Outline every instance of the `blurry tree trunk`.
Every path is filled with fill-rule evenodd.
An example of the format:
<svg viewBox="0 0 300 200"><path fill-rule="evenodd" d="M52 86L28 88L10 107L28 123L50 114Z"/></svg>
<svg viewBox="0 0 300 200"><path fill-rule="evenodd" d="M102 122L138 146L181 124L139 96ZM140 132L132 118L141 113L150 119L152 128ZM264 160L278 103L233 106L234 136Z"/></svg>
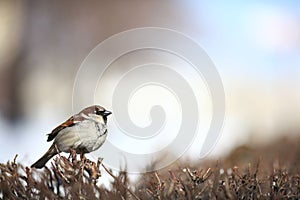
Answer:
<svg viewBox="0 0 300 200"><path fill-rule="evenodd" d="M22 116L22 110L20 101L19 96L20 86L22 79L23 74L22 65L23 60L25 51L24 32L23 31L25 27L24 12L24 6L23 2L19 1L1 1L0 4L0 69L0 111L3 117L7 119L10 122L14 122Z"/></svg>

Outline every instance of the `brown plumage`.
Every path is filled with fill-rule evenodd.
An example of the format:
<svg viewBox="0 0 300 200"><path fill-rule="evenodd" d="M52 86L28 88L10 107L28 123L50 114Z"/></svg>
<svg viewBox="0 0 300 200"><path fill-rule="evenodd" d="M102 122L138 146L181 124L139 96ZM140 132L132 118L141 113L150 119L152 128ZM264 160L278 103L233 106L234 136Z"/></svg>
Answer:
<svg viewBox="0 0 300 200"><path fill-rule="evenodd" d="M78 153L86 153L97 150L104 142L106 138L107 133L107 129L106 125L107 121L107 116L111 114L111 112L106 110L102 107L97 105L93 105L84 109L79 113L71 117L66 121L54 129L48 136L47 141L55 140L49 149L38 161L34 163L31 167L40 168L44 167L48 160L57 154L61 152L70 152L71 149L73 149Z"/></svg>
<svg viewBox="0 0 300 200"><path fill-rule="evenodd" d="M52 144L48 151L37 161L33 164L32 163L31 167L38 168L38 169L43 168L48 161L49 160L54 156L59 153L55 147L55 144Z"/></svg>

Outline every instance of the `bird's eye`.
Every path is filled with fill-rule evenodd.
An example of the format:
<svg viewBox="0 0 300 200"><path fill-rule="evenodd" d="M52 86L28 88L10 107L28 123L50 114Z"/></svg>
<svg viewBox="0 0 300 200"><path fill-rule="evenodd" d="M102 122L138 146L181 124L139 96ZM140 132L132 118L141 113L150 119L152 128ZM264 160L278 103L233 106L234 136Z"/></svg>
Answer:
<svg viewBox="0 0 300 200"><path fill-rule="evenodd" d="M104 112L100 110L96 110L95 113L95 114L99 115Z"/></svg>

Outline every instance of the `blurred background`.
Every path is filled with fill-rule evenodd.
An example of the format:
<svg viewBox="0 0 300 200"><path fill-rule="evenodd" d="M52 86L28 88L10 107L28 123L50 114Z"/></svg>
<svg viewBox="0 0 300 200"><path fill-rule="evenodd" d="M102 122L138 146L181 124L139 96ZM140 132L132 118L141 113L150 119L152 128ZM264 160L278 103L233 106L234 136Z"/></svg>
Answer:
<svg viewBox="0 0 300 200"><path fill-rule="evenodd" d="M112 35L129 29L141 27L160 27L173 29L188 35L203 47L214 62L223 81L226 98L226 119L221 137L211 155L220 156L230 152L235 146L252 143L269 143L283 136L292 138L300 136L300 1L260 1L242 2L230 1L215 3L208 1L112 1L89 1L84 3L77 1L2 1L0 3L0 162L5 162L18 154L20 162L31 163L47 150L50 144L46 143L46 134L72 114L72 90L77 70L88 53L99 43Z"/></svg>

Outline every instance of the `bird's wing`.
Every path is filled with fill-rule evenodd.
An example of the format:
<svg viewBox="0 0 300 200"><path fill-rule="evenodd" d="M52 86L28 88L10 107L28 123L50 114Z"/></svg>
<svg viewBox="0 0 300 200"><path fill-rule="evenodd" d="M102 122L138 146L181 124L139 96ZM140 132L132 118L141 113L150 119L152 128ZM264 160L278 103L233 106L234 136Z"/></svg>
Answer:
<svg viewBox="0 0 300 200"><path fill-rule="evenodd" d="M85 118L83 116L79 115L75 115L71 117L63 123L55 128L56 129L53 129L51 133L47 134L48 136L47 142L48 142L54 139L60 131L68 127L71 127L84 120Z"/></svg>

